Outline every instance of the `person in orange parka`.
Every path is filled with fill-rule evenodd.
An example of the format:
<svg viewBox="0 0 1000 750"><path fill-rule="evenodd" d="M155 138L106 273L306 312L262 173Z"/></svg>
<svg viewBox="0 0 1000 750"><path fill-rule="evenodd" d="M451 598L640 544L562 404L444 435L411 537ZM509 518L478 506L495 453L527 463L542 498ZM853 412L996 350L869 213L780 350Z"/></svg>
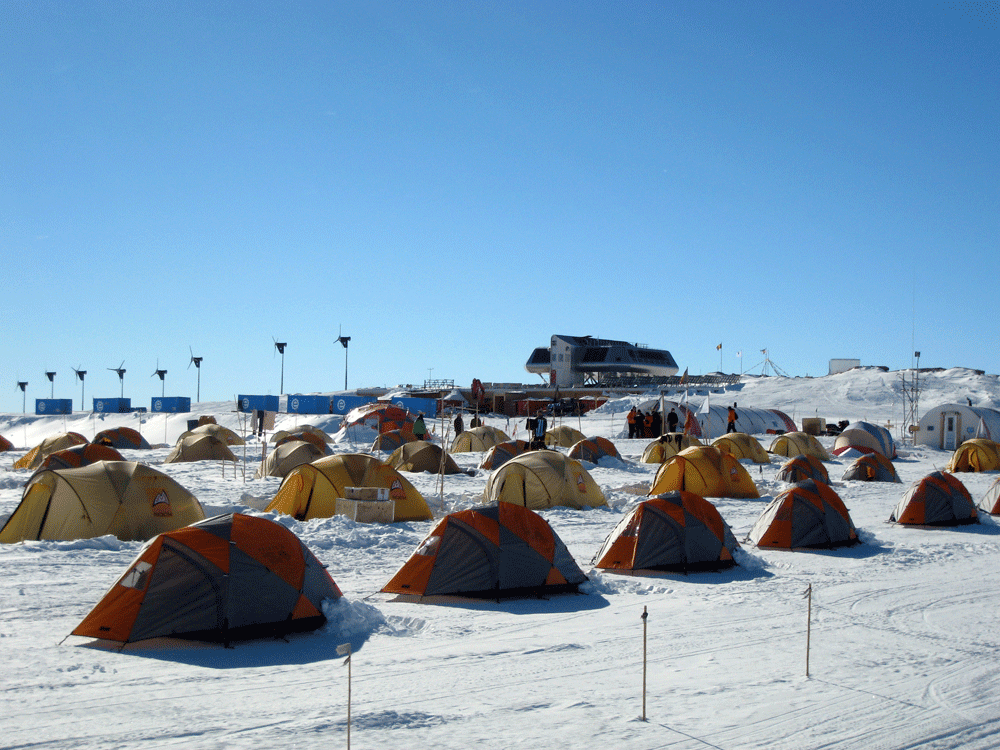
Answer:
<svg viewBox="0 0 1000 750"><path fill-rule="evenodd" d="M633 406L627 415L628 431L628 438L631 439L635 437L635 428L636 408Z"/></svg>

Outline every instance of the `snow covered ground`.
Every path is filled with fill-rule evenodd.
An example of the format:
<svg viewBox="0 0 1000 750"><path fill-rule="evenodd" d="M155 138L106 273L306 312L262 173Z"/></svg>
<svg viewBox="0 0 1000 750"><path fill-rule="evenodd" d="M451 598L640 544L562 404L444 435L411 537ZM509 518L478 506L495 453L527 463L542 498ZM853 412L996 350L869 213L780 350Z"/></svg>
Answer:
<svg viewBox="0 0 1000 750"><path fill-rule="evenodd" d="M736 568L722 573L619 575L595 571L589 563L608 533L639 498L624 488L651 481L657 466L637 462L647 441L623 439L623 417L633 400L623 398L568 425L613 439L625 459L588 467L610 503L606 510L547 510L543 514L590 577L583 593L544 600L404 602L378 592L428 532L431 522L375 526L337 518L304 522L274 517L297 533L327 566L346 596L328 611L331 621L323 630L278 641L247 641L232 648L162 639L119 647L67 636L127 566L141 545L109 538L0 545L0 748L294 748L347 746L347 671L335 648L348 640L354 651L351 743L355 748L466 747L517 748L1000 748L1000 585L994 577L1000 561L1000 526L990 518L975 526L935 530L904 528L885 522L908 484L947 464L947 452L900 444L900 485L839 482L849 460L828 463L833 487L845 501L865 544L829 552L782 552L743 547ZM860 370L823 378L750 378L727 400L834 421L865 418L897 429L904 413L898 373ZM234 510L254 513L276 493L280 479L252 480L260 447L250 444L245 466L208 462L157 466L196 494L209 514ZM88 436L119 423L140 428L136 416L76 414L65 418L0 414L0 432L18 447L0 456L0 523L17 507L28 472L11 470L12 462L47 435L70 429ZM1000 407L998 376L957 369L923 377L921 411L950 401ZM476 505L488 473L447 477L441 496L436 475L409 475L437 515ZM787 485L773 480L780 460L766 468L748 464L762 499L713 501L741 540L768 502ZM146 416L140 430L152 444L172 445L191 415ZM643 608L649 608L647 722L642 721ZM195 412L240 429L229 403L196 405ZM966 474L959 476L977 501L997 475ZM810 675L805 675L807 612L803 592L813 586ZM279 429L305 421L334 430L335 419L279 415ZM169 446L125 456L159 465ZM461 468L476 469L482 454L455 454ZM487 422L513 432L515 424L494 417ZM345 440L335 451L365 450Z"/></svg>

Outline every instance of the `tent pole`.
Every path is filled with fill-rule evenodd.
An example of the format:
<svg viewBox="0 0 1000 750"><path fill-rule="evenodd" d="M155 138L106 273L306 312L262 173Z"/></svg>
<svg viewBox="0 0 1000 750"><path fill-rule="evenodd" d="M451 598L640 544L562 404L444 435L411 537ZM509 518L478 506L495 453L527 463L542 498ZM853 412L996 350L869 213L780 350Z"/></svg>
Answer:
<svg viewBox="0 0 1000 750"><path fill-rule="evenodd" d="M643 658L642 681L642 711L641 720L646 722L646 698L647 676L647 623L648 613L647 608L645 605L641 617L643 625Z"/></svg>

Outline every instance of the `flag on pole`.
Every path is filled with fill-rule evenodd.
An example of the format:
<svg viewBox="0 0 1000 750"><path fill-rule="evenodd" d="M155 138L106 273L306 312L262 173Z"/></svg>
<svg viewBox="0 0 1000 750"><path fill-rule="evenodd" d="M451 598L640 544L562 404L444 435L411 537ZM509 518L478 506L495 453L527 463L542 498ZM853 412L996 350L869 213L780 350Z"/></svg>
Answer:
<svg viewBox="0 0 1000 750"><path fill-rule="evenodd" d="M710 397L706 395L706 398L698 412L700 414L710 414Z"/></svg>
<svg viewBox="0 0 1000 750"><path fill-rule="evenodd" d="M976 438L988 438L989 436L987 428L986 429L982 416L976 431Z"/></svg>
<svg viewBox="0 0 1000 750"><path fill-rule="evenodd" d="M723 346L722 343L718 344L716 348L717 350L721 350Z"/></svg>
<svg viewBox="0 0 1000 750"><path fill-rule="evenodd" d="M688 375L688 368L685 368L685 370L680 380L680 385L683 385L687 383Z"/></svg>

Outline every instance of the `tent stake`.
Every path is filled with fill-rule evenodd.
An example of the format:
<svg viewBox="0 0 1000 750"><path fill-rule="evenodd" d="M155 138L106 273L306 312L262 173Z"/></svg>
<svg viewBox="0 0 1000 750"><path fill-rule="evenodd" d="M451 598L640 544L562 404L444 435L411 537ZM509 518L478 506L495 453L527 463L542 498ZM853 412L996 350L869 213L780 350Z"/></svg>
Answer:
<svg viewBox="0 0 1000 750"><path fill-rule="evenodd" d="M805 674L808 679L809 675L809 658L811 634L811 610L812 586L810 582L804 595L808 600L807 611L807 631L806 654L806 667Z"/></svg>
<svg viewBox="0 0 1000 750"><path fill-rule="evenodd" d="M647 621L648 613L645 605L641 617L643 625L643 659L642 682L642 711L641 720L646 722L646 697L647 675Z"/></svg>

